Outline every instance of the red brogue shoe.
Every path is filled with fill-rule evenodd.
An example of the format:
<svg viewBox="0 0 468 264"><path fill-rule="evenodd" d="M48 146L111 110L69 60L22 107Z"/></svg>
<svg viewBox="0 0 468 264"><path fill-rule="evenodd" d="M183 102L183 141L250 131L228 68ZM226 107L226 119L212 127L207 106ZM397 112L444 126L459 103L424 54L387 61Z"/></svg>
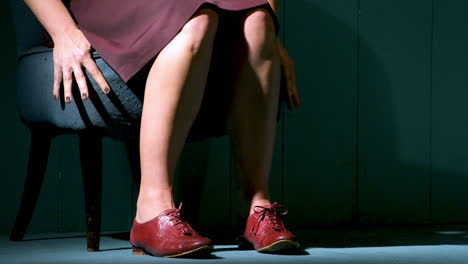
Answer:
<svg viewBox="0 0 468 264"><path fill-rule="evenodd" d="M190 226L187 222L181 219L180 212L181 204L178 209L170 209L166 210L152 220L141 224L134 220L130 236L130 242L133 247L133 254L140 255L149 254L149 255L165 257L178 257L190 255L209 254L213 249L213 242L209 239L198 235Z"/></svg>
<svg viewBox="0 0 468 264"><path fill-rule="evenodd" d="M278 203L273 203L275 204L264 206L254 206L254 213L248 217L244 235L245 239L259 252L266 253L276 253L285 251L296 250L301 248L294 235L285 228L282 219L282 215L286 215L287 211L282 212L278 209L286 208Z"/></svg>

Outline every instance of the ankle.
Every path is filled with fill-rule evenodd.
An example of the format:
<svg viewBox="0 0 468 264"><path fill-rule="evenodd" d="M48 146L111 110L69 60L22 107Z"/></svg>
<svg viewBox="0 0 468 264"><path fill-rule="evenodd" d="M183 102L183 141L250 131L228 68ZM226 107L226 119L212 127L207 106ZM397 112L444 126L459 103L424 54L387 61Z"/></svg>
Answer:
<svg viewBox="0 0 468 264"><path fill-rule="evenodd" d="M149 221L161 214L165 210L174 208L174 205L171 192L163 191L150 192L146 191L147 192L140 192L137 203L137 210L135 218L137 222L142 223Z"/></svg>
<svg viewBox="0 0 468 264"><path fill-rule="evenodd" d="M272 204L269 198L263 197L254 197L251 202L250 211L249 210L249 215L252 215L255 211L255 207L258 206L265 206L270 205Z"/></svg>
<svg viewBox="0 0 468 264"><path fill-rule="evenodd" d="M137 203L137 209L135 219L138 223L142 223L147 222L153 219L158 216L163 212L168 209L174 208L173 204L167 203L163 203L159 202L157 203Z"/></svg>

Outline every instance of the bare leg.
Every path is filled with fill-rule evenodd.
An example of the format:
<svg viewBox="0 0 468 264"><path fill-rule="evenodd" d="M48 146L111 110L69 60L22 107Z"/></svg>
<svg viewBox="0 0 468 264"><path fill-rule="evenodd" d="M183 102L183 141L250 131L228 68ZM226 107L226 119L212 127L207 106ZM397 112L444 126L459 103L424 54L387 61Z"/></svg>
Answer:
<svg viewBox="0 0 468 264"><path fill-rule="evenodd" d="M165 210L174 207L172 195L172 179L178 159L191 126L199 110L210 64L214 38L217 28L217 14L211 9L202 9L186 24L178 35L160 52L149 73L146 85L140 133L141 177L141 185L137 205L136 221L141 223L151 220Z"/></svg>
<svg viewBox="0 0 468 264"><path fill-rule="evenodd" d="M243 20L243 41L238 45L235 57L239 58L236 70L239 72L233 92L232 104L230 111L230 120L232 131L232 139L240 172L241 185L247 199L251 202L250 215L255 205L270 205L268 186L276 128L276 120L278 108L280 81L280 62L276 44L275 25L270 15L266 10L258 9L248 13Z"/></svg>

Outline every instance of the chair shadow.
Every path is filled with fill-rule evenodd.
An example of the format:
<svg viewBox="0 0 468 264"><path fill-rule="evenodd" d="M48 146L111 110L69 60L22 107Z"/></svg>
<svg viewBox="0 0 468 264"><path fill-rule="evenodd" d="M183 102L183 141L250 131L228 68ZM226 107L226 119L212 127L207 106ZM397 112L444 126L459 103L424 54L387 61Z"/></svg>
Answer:
<svg viewBox="0 0 468 264"><path fill-rule="evenodd" d="M97 252L103 252L114 251L125 250L129 250L132 248L130 247L120 247L118 248L113 248L105 249L101 249Z"/></svg>
<svg viewBox="0 0 468 264"><path fill-rule="evenodd" d="M59 236L49 237L31 238L23 238L22 240L16 241L12 241L10 242L18 243L32 241L38 241L49 240L64 239L81 238L86 237L86 235L70 235L68 236Z"/></svg>

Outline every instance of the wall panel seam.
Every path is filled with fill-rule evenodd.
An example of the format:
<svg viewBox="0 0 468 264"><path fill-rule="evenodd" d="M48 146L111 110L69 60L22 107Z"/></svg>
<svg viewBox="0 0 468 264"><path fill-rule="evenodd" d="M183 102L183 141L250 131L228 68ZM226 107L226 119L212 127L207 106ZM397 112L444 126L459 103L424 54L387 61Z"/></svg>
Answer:
<svg viewBox="0 0 468 264"><path fill-rule="evenodd" d="M359 96L360 74L360 21L360 10L361 4L360 0L357 0L357 17L356 38L357 44L356 64L356 102L355 109L356 113L355 130L355 165L354 186L353 209L353 217L352 221L356 224L360 222L359 211L359 173L360 167L359 144Z"/></svg>
<svg viewBox="0 0 468 264"><path fill-rule="evenodd" d="M432 202L433 194L432 196L433 187L432 154L432 101L433 79L433 55L434 33L434 0L431 0L431 23L430 44L429 51L430 49L429 74L430 77L429 82L429 88L427 102L428 106L427 107L427 129L428 137L427 141L428 151L427 157L426 157L428 165L429 189L428 196L429 194L429 222L433 223L433 206Z"/></svg>
<svg viewBox="0 0 468 264"><path fill-rule="evenodd" d="M286 119L285 111L284 107L281 107L281 126L282 124L281 131L282 131L281 136L281 190L281 204L284 204L284 192L285 164L285 117ZM281 23L283 28L282 35L282 39L285 47L287 47L286 38L286 1L282 1L281 4L283 14Z"/></svg>

